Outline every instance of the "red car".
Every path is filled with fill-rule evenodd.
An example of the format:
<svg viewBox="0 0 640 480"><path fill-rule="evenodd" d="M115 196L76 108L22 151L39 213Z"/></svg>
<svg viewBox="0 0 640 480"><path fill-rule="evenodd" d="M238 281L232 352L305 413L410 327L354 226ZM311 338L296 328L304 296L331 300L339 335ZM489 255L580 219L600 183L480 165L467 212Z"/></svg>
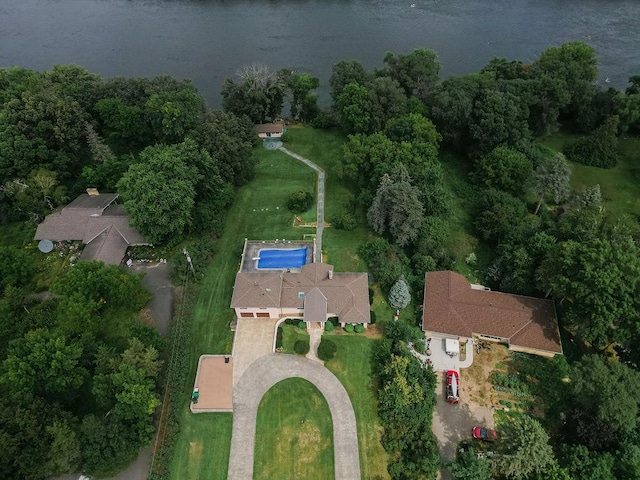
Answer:
<svg viewBox="0 0 640 480"><path fill-rule="evenodd" d="M446 371L446 398L447 402L452 403L459 403L459 394L458 396L459 388L459 375L457 371L453 370Z"/></svg>
<svg viewBox="0 0 640 480"><path fill-rule="evenodd" d="M473 428L472 433L473 438L480 440L489 442L493 442L497 440L498 436L496 430L484 428L477 426Z"/></svg>

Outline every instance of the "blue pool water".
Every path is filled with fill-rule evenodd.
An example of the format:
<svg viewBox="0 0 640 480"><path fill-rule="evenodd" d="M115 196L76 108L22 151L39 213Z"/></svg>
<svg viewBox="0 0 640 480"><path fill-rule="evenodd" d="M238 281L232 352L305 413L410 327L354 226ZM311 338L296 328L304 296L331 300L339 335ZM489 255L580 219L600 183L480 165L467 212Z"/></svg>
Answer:
<svg viewBox="0 0 640 480"><path fill-rule="evenodd" d="M266 249L260 250L257 268L260 269L273 269L296 268L301 268L306 263L307 253L307 248L300 248L298 249Z"/></svg>

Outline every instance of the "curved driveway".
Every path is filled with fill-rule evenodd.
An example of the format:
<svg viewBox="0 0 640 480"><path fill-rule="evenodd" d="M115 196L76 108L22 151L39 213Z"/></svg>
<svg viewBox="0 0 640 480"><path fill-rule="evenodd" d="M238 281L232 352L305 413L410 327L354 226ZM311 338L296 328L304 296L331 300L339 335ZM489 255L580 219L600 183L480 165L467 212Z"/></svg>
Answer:
<svg viewBox="0 0 640 480"><path fill-rule="evenodd" d="M228 475L228 480L252 480L253 472L257 410L263 395L274 385L287 378L298 377L305 379L314 384L325 397L332 415L335 470L335 480L348 480L361 479L355 415L349 396L340 381L324 366L302 357L282 354L273 354L262 357L253 363L235 386L233 396L233 428Z"/></svg>

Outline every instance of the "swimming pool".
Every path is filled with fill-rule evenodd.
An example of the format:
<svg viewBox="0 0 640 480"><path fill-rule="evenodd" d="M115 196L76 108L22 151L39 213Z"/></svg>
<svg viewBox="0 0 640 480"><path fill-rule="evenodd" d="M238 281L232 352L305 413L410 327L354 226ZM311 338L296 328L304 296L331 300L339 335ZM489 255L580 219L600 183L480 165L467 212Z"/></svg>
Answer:
<svg viewBox="0 0 640 480"><path fill-rule="evenodd" d="M299 248L297 249L263 249L259 251L257 265L257 269L275 269L296 268L300 268L306 263L307 253L307 248Z"/></svg>

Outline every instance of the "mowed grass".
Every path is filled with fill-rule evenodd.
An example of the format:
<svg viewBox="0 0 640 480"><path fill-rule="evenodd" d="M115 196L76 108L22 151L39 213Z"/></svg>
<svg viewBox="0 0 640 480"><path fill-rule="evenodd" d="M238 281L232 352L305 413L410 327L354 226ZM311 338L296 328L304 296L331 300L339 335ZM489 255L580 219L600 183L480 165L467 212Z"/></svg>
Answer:
<svg viewBox="0 0 640 480"><path fill-rule="evenodd" d="M301 378L291 378L282 381L271 388L263 397L258 410L257 419L254 465L254 479L276 480L299 479L334 479L334 459L332 418L326 400L314 385Z"/></svg>
<svg viewBox="0 0 640 480"><path fill-rule="evenodd" d="M204 278L198 286L198 296L190 322L191 331L190 374L184 389L185 398L189 398L199 356L206 353L230 353L233 339L229 326L234 317L233 310L229 307L235 275L238 269L245 238L261 240L279 238L302 239L304 233L313 233L314 229L302 229L293 227L293 214L286 209L286 201L294 190L302 188L313 190L315 182L314 172L301 163L279 152L267 151L260 146L254 151L259 160L254 180L239 190L233 206L228 214L224 233L218 242L216 254ZM192 479L226 479L231 435L231 414L202 414L194 415L185 407L181 422L181 428L172 462L171 477L177 480Z"/></svg>
<svg viewBox="0 0 640 480"><path fill-rule="evenodd" d="M619 152L620 156L618 165L610 169L588 166L570 161L572 171L571 184L574 189L579 189L599 184L606 209L613 214L629 214L635 217L640 217L640 198L638 186L640 182L640 138L620 138L619 143ZM571 135L555 134L540 139L540 143L561 152L565 145L573 142L579 137Z"/></svg>
<svg viewBox="0 0 640 480"><path fill-rule="evenodd" d="M376 385L373 383L371 371L371 351L374 340L361 335L327 335L337 346L337 353L335 358L324 364L328 369L334 373L344 386L348 393L355 411L357 426L360 458L361 474L362 479L380 478L385 479L390 478L387 471L388 457L381 444L382 429L377 411Z"/></svg>
<svg viewBox="0 0 640 480"><path fill-rule="evenodd" d="M283 353L295 354L294 347L295 343L299 340L306 341L306 343L309 343L309 335L306 330L301 329L296 326L283 323L279 328L282 328L283 337L282 341L282 345Z"/></svg>
<svg viewBox="0 0 640 480"><path fill-rule="evenodd" d="M290 128L287 133L288 140L285 146L290 150L309 159L325 170L325 222L331 223L333 218L350 210L354 199L354 194L348 183L337 177L334 172L337 165L342 161L343 151L343 146L347 139L342 133L335 131L318 130L310 128ZM323 241L324 262L331 264L340 272L353 271L366 271L367 267L357 253L361 245L376 237L367 225L364 212L356 211L355 215L358 222L357 226L353 231L338 230L330 226L324 230Z"/></svg>

